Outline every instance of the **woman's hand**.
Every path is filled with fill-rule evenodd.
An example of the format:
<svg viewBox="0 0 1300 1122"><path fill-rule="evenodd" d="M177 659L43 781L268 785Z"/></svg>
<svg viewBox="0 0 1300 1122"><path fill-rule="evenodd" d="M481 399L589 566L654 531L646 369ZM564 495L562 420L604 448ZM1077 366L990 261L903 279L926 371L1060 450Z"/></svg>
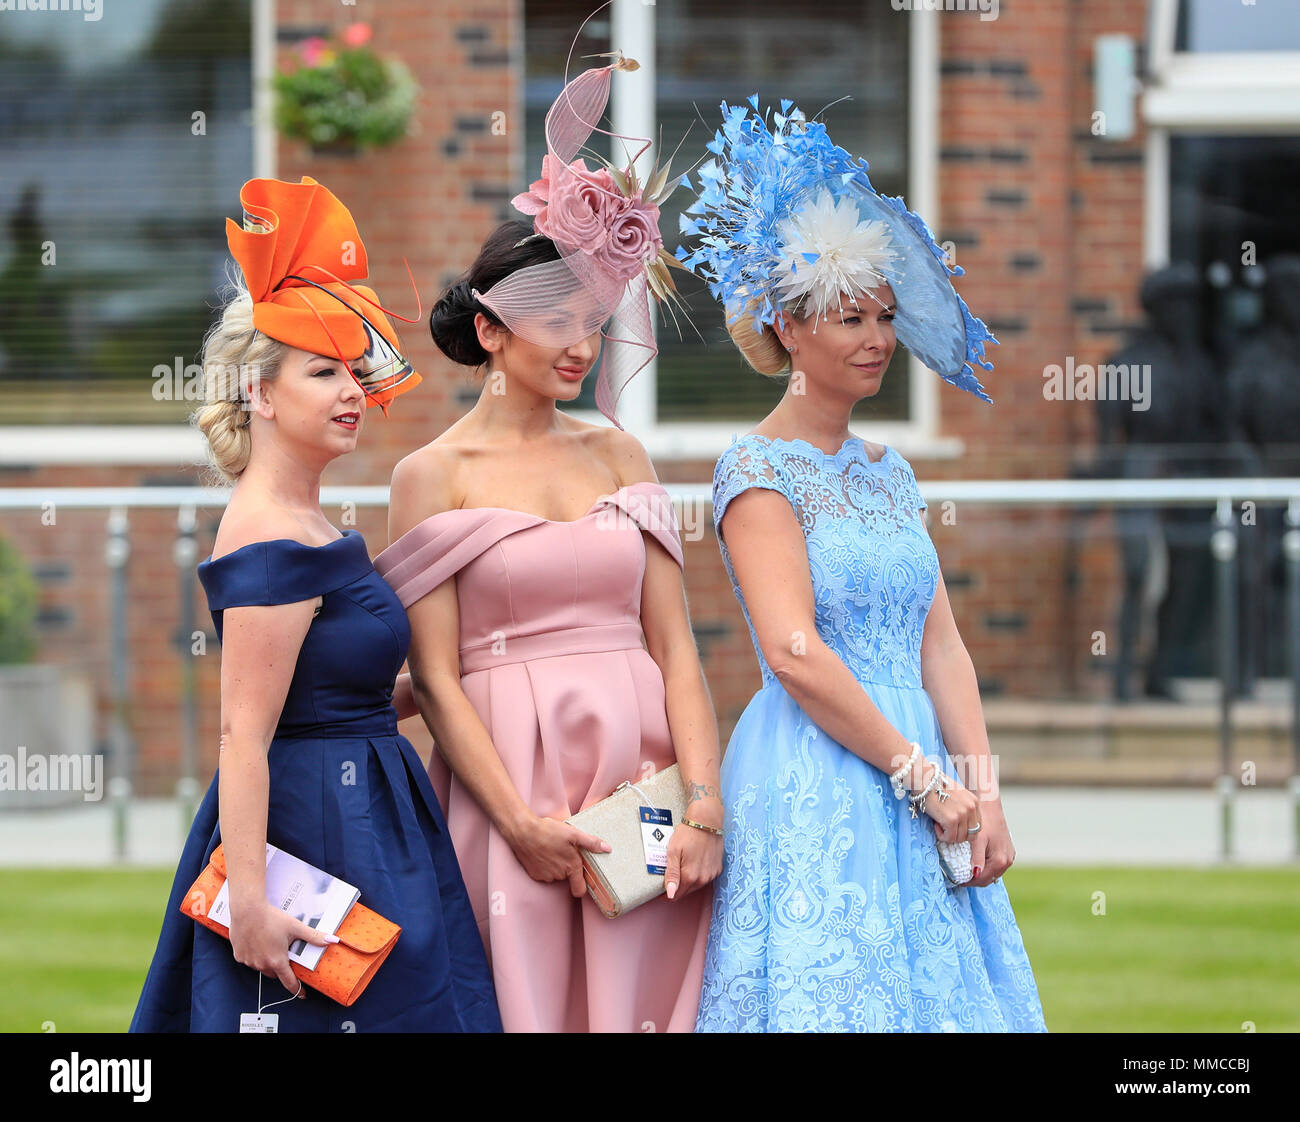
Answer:
<svg viewBox="0 0 1300 1122"><path fill-rule="evenodd" d="M673 831L668 847L667 868L665 875L666 894L670 900L679 899L712 882L721 872L723 855L723 837L687 825L678 825Z"/></svg>
<svg viewBox="0 0 1300 1122"><path fill-rule="evenodd" d="M934 822L936 835L939 840L954 843L968 840L970 828L980 823L980 803L976 795L952 777L948 777L946 787L948 798L941 801L936 790L927 795L922 808ZM926 761L925 773L927 781L933 776L934 764ZM923 784L912 789L914 794L925 788ZM978 839L983 830L974 836Z"/></svg>
<svg viewBox="0 0 1300 1122"><path fill-rule="evenodd" d="M287 950L299 938L319 947L338 942L337 936L324 934L263 900L240 912L232 905L229 934L236 962L253 968L270 977L276 977L292 995L298 996L303 987L301 982L292 970Z"/></svg>
<svg viewBox="0 0 1300 1122"><path fill-rule="evenodd" d="M507 839L516 857L532 879L544 883L567 880L573 897L580 898L587 892L579 848L604 853L610 852L612 848L608 843L561 820L530 815L523 824L515 829Z"/></svg>
<svg viewBox="0 0 1300 1122"><path fill-rule="evenodd" d="M980 887L989 885L1009 868L1015 859L1015 851L999 799L982 803L982 829L971 839L972 865L976 874L967 887Z"/></svg>

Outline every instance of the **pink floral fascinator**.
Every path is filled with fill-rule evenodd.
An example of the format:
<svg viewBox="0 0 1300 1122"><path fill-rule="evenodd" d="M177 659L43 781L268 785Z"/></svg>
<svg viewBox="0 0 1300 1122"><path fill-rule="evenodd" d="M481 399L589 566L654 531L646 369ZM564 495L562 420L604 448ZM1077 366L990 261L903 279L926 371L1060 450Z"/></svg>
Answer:
<svg viewBox="0 0 1300 1122"><path fill-rule="evenodd" d="M634 163L651 145L650 139L622 137L596 127L607 105L612 72L638 70L638 63L616 51L614 63L583 72L565 85L544 119L548 153L543 158L540 179L511 201L517 210L534 218L534 231L553 240L561 258L518 269L483 293L473 290L473 296L492 311L512 333L540 346L566 346L601 329L610 320L595 389L596 407L618 428L617 403L625 386L657 353L649 306L649 293L662 302L677 293L668 268L682 266L664 247L659 229L660 205L687 177L669 178L669 167L655 168L645 180L638 178ZM622 170L607 162L593 169L578 154L594 132L641 144Z"/></svg>

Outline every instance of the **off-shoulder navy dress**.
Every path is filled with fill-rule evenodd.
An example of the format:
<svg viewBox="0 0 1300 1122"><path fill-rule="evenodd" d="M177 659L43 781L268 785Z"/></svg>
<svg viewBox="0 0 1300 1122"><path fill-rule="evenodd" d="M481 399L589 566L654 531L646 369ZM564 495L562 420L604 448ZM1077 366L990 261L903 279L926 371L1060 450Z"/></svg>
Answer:
<svg viewBox="0 0 1300 1122"><path fill-rule="evenodd" d="M375 571L360 533L353 530L319 548L285 539L254 543L197 566L220 639L224 608L296 602L323 596L323 605L306 635L269 754L268 842L360 888L362 902L403 928L392 952L355 1003L346 1008L308 987L305 998L275 1006L281 1032L370 1031L501 1031L490 972L446 825L423 764L407 739L398 734L391 688L407 653L410 635L406 612L390 587ZM218 782L215 775L194 820L182 854L153 960L131 1026L132 1031L237 1032L241 1013L257 1011L259 973L235 962L230 943L180 912L185 895L218 845ZM262 1005L288 996L277 979L262 978Z"/></svg>

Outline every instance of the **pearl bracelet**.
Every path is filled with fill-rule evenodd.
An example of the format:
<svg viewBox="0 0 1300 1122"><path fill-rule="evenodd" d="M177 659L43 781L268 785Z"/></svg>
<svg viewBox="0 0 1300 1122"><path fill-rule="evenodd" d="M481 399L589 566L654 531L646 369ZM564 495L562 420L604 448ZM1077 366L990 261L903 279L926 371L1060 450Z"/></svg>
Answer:
<svg viewBox="0 0 1300 1122"><path fill-rule="evenodd" d="M910 772L916 760L921 753L921 748L918 742L913 741L911 745L912 751L906 763L896 771L890 775L889 780L894 792L896 799L900 800L904 798L905 794L903 782L905 778Z"/></svg>
<svg viewBox="0 0 1300 1122"><path fill-rule="evenodd" d="M946 798L946 792L942 790L947 781L937 763L927 761L932 763L934 770L930 780L923 790L909 799L909 803L912 819L918 818L917 808L923 806L925 800L932 791L939 787L941 801Z"/></svg>

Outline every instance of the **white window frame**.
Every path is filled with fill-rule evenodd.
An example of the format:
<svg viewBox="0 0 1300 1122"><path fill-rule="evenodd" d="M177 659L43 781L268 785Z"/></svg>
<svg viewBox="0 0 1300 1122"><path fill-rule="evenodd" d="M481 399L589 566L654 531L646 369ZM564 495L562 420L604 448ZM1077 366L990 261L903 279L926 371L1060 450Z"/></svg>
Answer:
<svg viewBox="0 0 1300 1122"><path fill-rule="evenodd" d="M1144 193L1144 263L1148 269L1161 267L1169 262L1170 183L1169 176L1170 136L1180 133L1235 135L1300 135L1300 51L1188 52L1174 50L1179 0L1151 0L1149 35L1149 79L1142 96L1142 114L1147 127Z"/></svg>
<svg viewBox="0 0 1300 1122"><path fill-rule="evenodd" d="M201 434L186 424L132 425L28 425L0 426L0 466L111 464L180 466L206 462L206 446ZM278 145L272 119L271 78L274 69L276 17L275 0L252 0L251 56L252 60L253 158L253 177L275 177Z"/></svg>
<svg viewBox="0 0 1300 1122"><path fill-rule="evenodd" d="M939 126L939 21L931 12L915 11L909 38L909 84L910 112L908 204L927 219L932 229L939 230L938 166ZM652 360L628 385L619 402L619 416L623 426L639 438L656 461L716 459L735 436L750 430L760 418L699 422L658 422L656 402L656 362ZM623 135L656 136L655 105L655 6L642 0L616 0L612 7L611 41L641 64L638 72L621 75L611 94L613 131ZM942 379L909 354L909 421L874 421L860 435L891 445L906 456L937 459L958 457L964 452L964 441L939 434ZM570 414L595 424L609 424L596 410L572 410Z"/></svg>
<svg viewBox="0 0 1300 1122"><path fill-rule="evenodd" d="M1152 81L1144 93L1143 108L1148 124L1159 128L1237 133L1292 133L1300 131L1300 51L1187 52L1174 49L1179 0L1151 0L1149 37L1149 70Z"/></svg>
<svg viewBox="0 0 1300 1122"><path fill-rule="evenodd" d="M203 437L186 424L161 425L38 425L0 426L0 465L95 464L183 465L205 461ZM927 218L932 229L940 229L938 188L940 19L917 9L909 38L909 82L910 114L908 200L913 209ZM717 458L734 436L749 430L758 418L729 421L657 423L655 402L656 371L653 360L627 387L620 402L620 418L627 429L639 437L656 460ZM614 131L629 135L654 136L654 5L640 0L615 0L612 10L613 38L642 65L640 72L623 75L613 97ZM906 456L931 459L960 458L966 446L960 438L940 435L942 380L910 355L910 421L874 421L862 436L891 445ZM275 0L252 0L253 120L253 175L274 178L277 168L276 134L272 124L270 78L274 68L276 15ZM576 410L573 415L593 423L608 423L595 410Z"/></svg>

